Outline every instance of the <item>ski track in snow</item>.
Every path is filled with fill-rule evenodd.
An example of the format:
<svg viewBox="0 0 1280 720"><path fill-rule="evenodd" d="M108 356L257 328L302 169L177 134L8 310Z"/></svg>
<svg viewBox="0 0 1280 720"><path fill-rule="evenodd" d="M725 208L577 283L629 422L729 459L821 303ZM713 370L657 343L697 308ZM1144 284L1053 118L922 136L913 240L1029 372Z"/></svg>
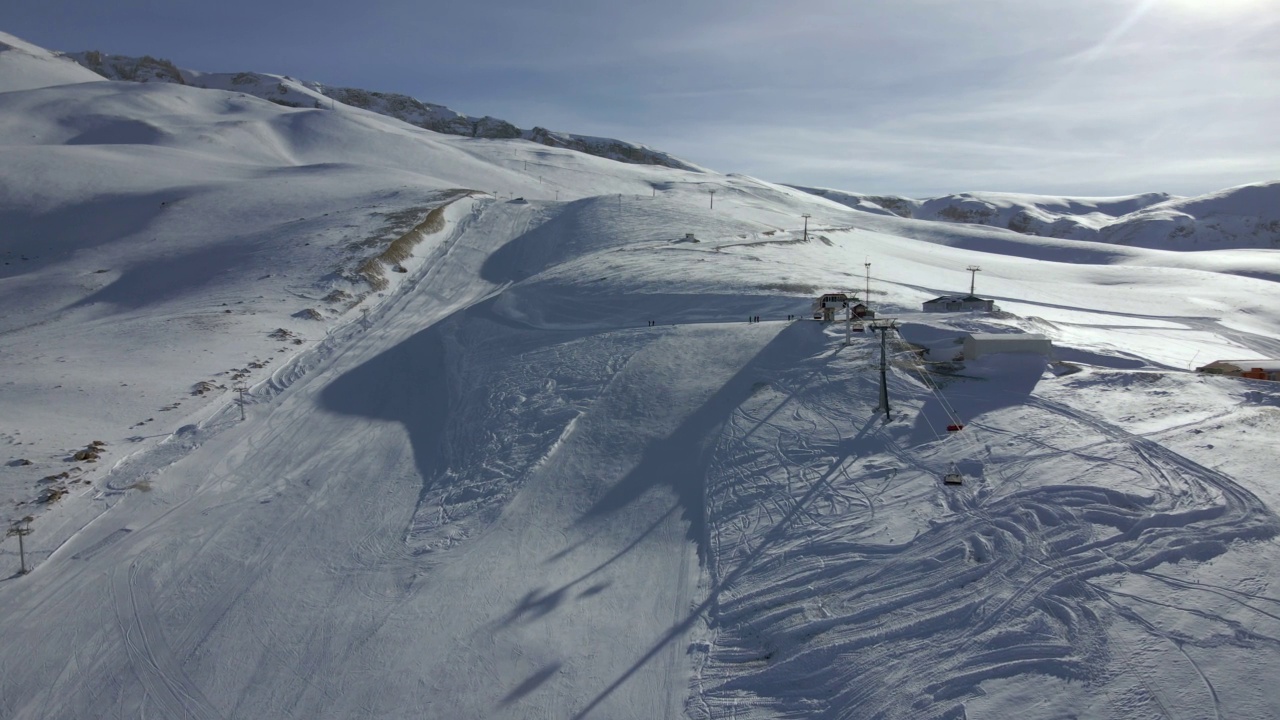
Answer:
<svg viewBox="0 0 1280 720"><path fill-rule="evenodd" d="M1163 564L1214 559L1236 543L1270 539L1280 530L1275 513L1230 477L1043 392L981 406L987 414L959 436L934 443L929 390L896 370L891 392L905 408L888 424L866 402L875 396L870 346L838 348L816 323L698 324L640 328L643 311L603 302L594 315L573 309L574 293L531 292L521 279L574 257L558 234L603 234L606 200L572 204L549 230L542 209L478 201L420 268L362 320L341 327L253 388L249 410L262 420L241 425L234 405L115 467L104 495L128 513L105 513L55 551L5 625L7 643L50 642L79 648L63 663L46 655L34 669L0 657L0 706L13 717L76 713L108 696L113 717L350 717L411 712L430 717L781 717L954 718L993 681L1043 677L1108 688L1107 714L1225 715L1215 681L1188 649L1280 641L1213 611L1193 610L1220 633L1204 640L1169 632L1142 614L1155 599L1118 590L1111 577L1145 577L1185 591L1210 592L1258 616L1280 621L1274 600L1227 587L1208 588L1153 571ZM1196 689L1172 688L1143 661L1147 641L1163 643L1181 656ZM943 488L937 475L953 460L970 478L963 488ZM72 620L48 637L27 623L48 613ZM31 673L54 678L39 696L21 692ZM151 478L159 486L148 495L124 491Z"/></svg>
<svg viewBox="0 0 1280 720"><path fill-rule="evenodd" d="M805 310L811 289L858 285L857 259L876 253L886 313L949 286L975 252L1006 293L1101 346L1071 350L1109 368L1170 368L1207 346L1280 352L1276 339L1226 327L1214 313L1247 295L1218 294L1208 271L1168 315L1155 280L1136 284L1124 258L1166 271L1160 252L1042 242L982 229L943 229L849 214L755 179L618 167L535 146L434 138L366 118L408 167L429 144L452 172L530 195L565 192L566 203L460 199L448 231L419 246L422 261L369 309L251 387L245 423L235 405L216 406L154 447L117 462L93 502L41 516L41 531L65 540L27 576L0 583L0 646L34 650L0 654L0 717L211 717L758 718L963 718L1044 695L1039 717L1225 717L1280 705L1269 687L1246 701L1234 696L1280 659L1280 600L1270 595L1275 565L1238 569L1274 547L1280 519L1251 489L1173 435L1231 421L1235 401L1275 406L1267 391L1202 390L1218 407L1180 397L1168 423L1101 396L1154 380L1195 391L1185 375L1089 371L1069 388L1012 371L995 383L952 377L945 391L969 423L963 434L939 439L951 408L915 377L911 351L895 348L892 422L873 409L877 351L867 337L840 348L838 328L779 319ZM347 115L302 111L269 117L321 133L266 137L330 146ZM964 316L931 329L1056 328L1049 320ZM312 157L299 145L287 161L318 177L359 160ZM1114 338L1185 343L1156 362ZM1054 260L1074 263L1032 283L1028 270ZM151 216L171 198L152 189L138 203ZM939 477L952 463L967 476L963 487L945 487ZM1100 310L1076 307L1081 287L1099 293ZM795 218L822 215L804 244ZM1241 328L1275 323L1255 305ZM532 159L549 182L513 172ZM1263 406L1250 419L1271 428ZM1232 661L1252 663L1237 681ZM703 193L719 188L713 213ZM34 167L50 159L29 147Z"/></svg>
<svg viewBox="0 0 1280 720"><path fill-rule="evenodd" d="M347 326L255 388L247 424L233 407L119 467L109 483L116 505L61 546L27 582L31 591L5 624L7 642L24 643L41 632L22 621L55 611L73 620L57 636L87 636L74 672L58 668L57 699L16 692L27 673L9 659L0 660L5 714L19 717L88 707L107 694L115 717L158 713L166 717L376 716L411 708L432 716L443 698L464 717L651 717L678 714L688 695L689 660L685 650L705 525L699 462L755 377L743 367L785 327L706 324L680 328L549 330L503 319L482 302L502 287L473 282L476 266L507 238L518 237L537 221L531 208L492 207L462 223L419 278L357 326ZM154 485L148 493L122 492L144 478ZM384 479L373 488L351 484L355 476ZM453 379L448 384L419 381L436 371ZM453 433L461 428L485 428L483 437ZM58 661L47 656L35 671L54 670ZM634 413L633 426L619 427L614 418Z"/></svg>
<svg viewBox="0 0 1280 720"><path fill-rule="evenodd" d="M715 533L712 644L699 672L694 715L717 718L743 717L741 707L756 708L747 715L859 718L964 717L964 703L985 681L1031 674L1101 684L1129 671L1127 652L1109 629L1122 615L1096 578L1139 572L1183 560L1204 561L1225 553L1234 542L1265 540L1280 532L1280 518L1235 480L1156 443L1043 396L1027 397L1026 408L1045 417L1017 432L1043 452L1037 458L1004 456L992 446L1013 429L983 425L939 445L902 448L900 429L884 426L864 404L862 417L817 400L801 385L735 416L710 483ZM943 506L910 536L883 540L874 510L889 490L918 495L913 502ZM1135 477L1134 492L1089 483L1089 474L1107 466L1124 466ZM942 487L938 475L948 460L966 458L970 480L961 488ZM1195 701L1195 716L1215 716L1220 706L1211 682L1197 670L1206 690ZM1149 701L1166 708L1158 683L1142 678ZM857 380L863 396L874 396L874 383L866 377ZM1061 470L1082 464L1083 475L1059 479ZM1110 717L1126 717L1126 708L1109 708ZM790 416L786 426L770 422L776 416ZM840 426L862 430L850 438ZM1069 455L1077 464L1055 462Z"/></svg>

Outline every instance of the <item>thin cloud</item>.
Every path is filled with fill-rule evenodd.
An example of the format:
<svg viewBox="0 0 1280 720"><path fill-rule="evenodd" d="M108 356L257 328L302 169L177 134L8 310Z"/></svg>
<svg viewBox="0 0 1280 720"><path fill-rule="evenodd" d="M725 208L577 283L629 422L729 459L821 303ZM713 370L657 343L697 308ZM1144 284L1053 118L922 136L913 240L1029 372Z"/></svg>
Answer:
<svg viewBox="0 0 1280 720"><path fill-rule="evenodd" d="M520 125L616 137L657 147L710 167L788 182L917 195L993 187L1010 190L1082 188L1089 194L1161 190L1195 192L1280 176L1280 142L1271 126L1280 114L1280 15L1262 12L1267 1L1189 2L1182 0L981 0L968 4L946 0L811 0L782 6L773 0L663 0L626 4L555 0L535 4L493 0L480 15L467 5L377 0L358 6L332 0L297 7L229 0L213 16L194 5L171 3L154 13L148 0L128 0L110 14L88 0L63 0L57 5L20 7L9 30L52 48L164 56L185 67L215 71L256 70L415 96L472 115L493 115Z"/></svg>

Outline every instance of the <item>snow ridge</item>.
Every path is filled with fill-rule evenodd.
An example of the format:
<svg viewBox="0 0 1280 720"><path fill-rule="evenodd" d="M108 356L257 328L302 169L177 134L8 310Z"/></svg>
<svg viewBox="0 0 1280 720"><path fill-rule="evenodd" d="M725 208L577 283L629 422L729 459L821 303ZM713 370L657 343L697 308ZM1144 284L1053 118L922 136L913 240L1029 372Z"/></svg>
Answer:
<svg viewBox="0 0 1280 720"><path fill-rule="evenodd" d="M548 146L569 149L625 163L660 166L702 172L700 167L648 147L620 140L551 131L540 127L524 130L500 119L487 116L475 118L458 113L445 106L421 101L407 95L331 86L318 82L296 80L290 77L257 72L211 73L179 69L170 61L146 56L138 58L107 54L99 51L84 51L64 54L87 68L110 80L177 83L196 87L238 91L288 107L327 108L335 102L392 117L418 127L445 134L494 139L522 139Z"/></svg>

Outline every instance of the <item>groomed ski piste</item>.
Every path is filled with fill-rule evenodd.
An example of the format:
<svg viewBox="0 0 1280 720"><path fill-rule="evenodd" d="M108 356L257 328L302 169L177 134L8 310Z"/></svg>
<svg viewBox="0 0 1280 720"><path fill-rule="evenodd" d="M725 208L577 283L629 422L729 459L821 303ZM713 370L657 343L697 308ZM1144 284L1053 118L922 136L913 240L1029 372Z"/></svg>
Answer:
<svg viewBox="0 0 1280 720"><path fill-rule="evenodd" d="M0 546L0 718L222 718L1259 718L1280 716L1280 571L1277 463L1280 387L1188 371L1215 359L1280 355L1279 251L1260 249L1168 252L873 215L755 178L627 165L528 143L440 136L353 108L288 109L226 91L99 81L6 35L0 73L1 298L1 520L32 517L23 576L14 537ZM829 289L866 294L875 312L900 326L887 341L889 412L879 407L880 338L808 319L812 297ZM351 276L359 250L442 208L379 290ZM952 363L963 332L1042 332L1054 340L1055 358L1017 352ZM1000 313L920 314L921 301L966 289L975 263L979 295L996 299ZM96 464L69 459L95 439L102 443Z"/></svg>

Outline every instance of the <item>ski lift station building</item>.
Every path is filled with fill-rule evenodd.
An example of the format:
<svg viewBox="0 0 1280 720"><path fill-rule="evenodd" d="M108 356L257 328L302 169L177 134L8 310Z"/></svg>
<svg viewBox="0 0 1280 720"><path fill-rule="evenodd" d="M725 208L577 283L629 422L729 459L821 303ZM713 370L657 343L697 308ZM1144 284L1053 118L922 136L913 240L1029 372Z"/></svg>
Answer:
<svg viewBox="0 0 1280 720"><path fill-rule="evenodd" d="M848 309L850 301L856 301L856 297L852 298L844 293L825 293L814 300L812 307L814 320L834 321L838 312Z"/></svg>
<svg viewBox="0 0 1280 720"><path fill-rule="evenodd" d="M974 360L987 355L1015 352L1028 352L1048 356L1052 354L1052 344L1049 338L1042 334L1020 333L969 333L963 337L964 360Z"/></svg>
<svg viewBox="0 0 1280 720"><path fill-rule="evenodd" d="M1219 360L1198 368L1196 372L1275 381L1280 381L1280 360L1268 359L1255 359L1253 360Z"/></svg>
<svg viewBox="0 0 1280 720"><path fill-rule="evenodd" d="M921 309L925 312L950 312L985 311L990 312L994 310L994 301L970 294L966 296L955 295L951 296L943 296L924 302Z"/></svg>

